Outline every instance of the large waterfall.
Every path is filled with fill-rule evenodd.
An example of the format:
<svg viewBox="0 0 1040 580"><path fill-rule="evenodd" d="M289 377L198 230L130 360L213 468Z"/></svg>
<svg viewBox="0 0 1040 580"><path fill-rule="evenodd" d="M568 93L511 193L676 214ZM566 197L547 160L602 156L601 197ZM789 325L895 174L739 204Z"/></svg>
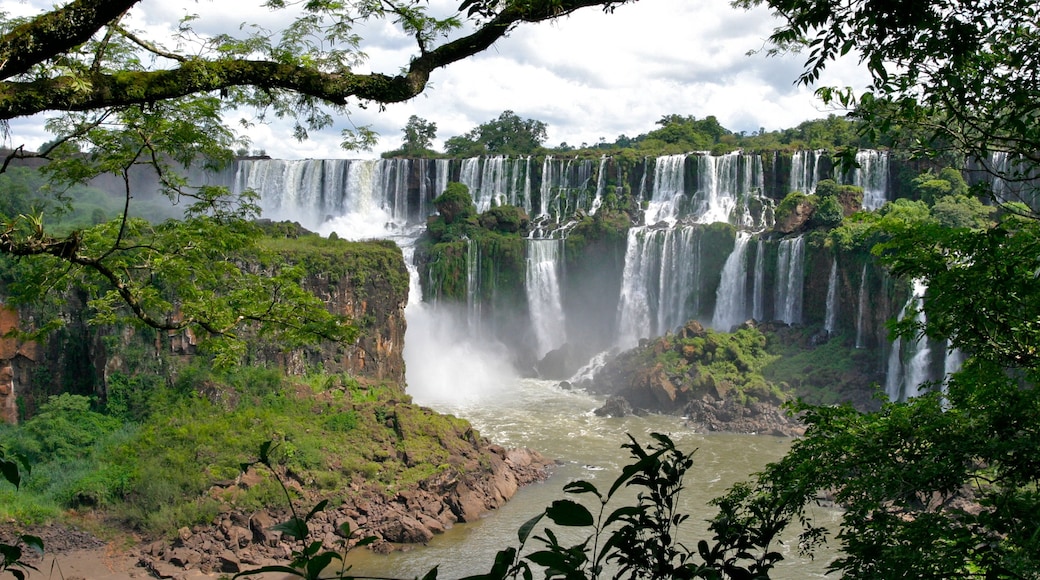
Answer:
<svg viewBox="0 0 1040 580"><path fill-rule="evenodd" d="M739 152L720 155L698 152L649 158L624 166L612 157L581 158L492 156L457 160L239 160L233 181L237 190L252 189L258 193L264 217L295 220L311 230L352 239L393 237L412 256L411 246L433 208L432 200L444 190L450 178L466 183L479 210L503 203L525 208L538 226L528 243L517 303L520 317L483 320L496 314L490 300L500 289L480 287L483 277L494 276L494 264L482 264L481 245L473 241L466 246L467 292L462 321L468 329L507 333L534 357L561 346L568 340L566 309L574 307L563 300L563 242L578 216L597 213L629 195L642 201L641 225L630 229L610 282L610 298L599 302L613 313L597 336L606 345L631 346L643 338L665 334L695 317L721 330L750 318L801 324L806 256L804 236L776 241L753 235L770 228L772 200L765 190L787 186L811 191L830 168L822 151L799 151L792 154L790 175L767 177L761 155ZM860 152L861 169L847 177L873 190L878 200L887 197L887 153ZM825 326L833 333L838 323L835 264L830 278ZM857 344L862 345L864 319L856 320ZM574 331L570 339L589 341Z"/></svg>
<svg viewBox="0 0 1040 580"><path fill-rule="evenodd" d="M635 345L639 339L663 334L683 324L697 312L697 304L691 290L698 277L699 253L695 228L690 225L667 229L630 228L628 237L618 315L618 347L627 348Z"/></svg>

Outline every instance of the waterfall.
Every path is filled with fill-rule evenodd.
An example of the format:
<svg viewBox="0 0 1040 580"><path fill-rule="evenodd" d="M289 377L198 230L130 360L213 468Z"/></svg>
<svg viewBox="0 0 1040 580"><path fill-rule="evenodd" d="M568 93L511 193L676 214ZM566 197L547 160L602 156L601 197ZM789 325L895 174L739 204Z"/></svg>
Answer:
<svg viewBox="0 0 1040 580"><path fill-rule="evenodd" d="M467 270L467 315L468 327L471 335L480 335L480 312L481 306L479 298L480 272L480 254L478 246L471 240L467 238L467 258L466 262Z"/></svg>
<svg viewBox="0 0 1040 580"><path fill-rule="evenodd" d="M547 155L543 160L542 179L540 189L540 204L538 216L548 216L550 204L552 199L553 173L553 159L551 155Z"/></svg>
<svg viewBox="0 0 1040 580"><path fill-rule="evenodd" d="M636 346L640 338L650 336L650 318L649 297L646 283L648 276L650 258L643 251L648 231L643 228L629 228L627 236L626 252L618 308L618 347L623 350Z"/></svg>
<svg viewBox="0 0 1040 580"><path fill-rule="evenodd" d="M747 261L746 254L750 234L743 232L739 232L733 249L726 261L722 270L720 284L717 290L715 310L711 326L717 331L728 332L732 331L733 327L743 322L746 318Z"/></svg>
<svg viewBox="0 0 1040 580"><path fill-rule="evenodd" d="M865 348L865 315L867 308L867 265L865 262L862 269L859 291L858 294L858 302L856 322L856 337L855 348L860 349Z"/></svg>
<svg viewBox="0 0 1040 580"><path fill-rule="evenodd" d="M853 171L852 184L863 188L863 210L875 210L879 208L888 200L889 152L874 150L859 150L855 157L858 167Z"/></svg>
<svg viewBox="0 0 1040 580"><path fill-rule="evenodd" d="M814 194L820 175L819 162L826 152L815 150L797 150L792 155L792 163L789 178L789 192L799 191L806 194Z"/></svg>
<svg viewBox="0 0 1040 580"><path fill-rule="evenodd" d="M782 240L779 245L778 256L775 301L776 314L775 318L789 324L800 324L802 320L802 311L804 276L804 255L805 241L803 235L795 238Z"/></svg>
<svg viewBox="0 0 1040 580"><path fill-rule="evenodd" d="M652 225L662 221L674 224L679 215L679 206L685 189L685 163L687 155L682 154L657 157L654 170L653 191L644 214L644 223Z"/></svg>
<svg viewBox="0 0 1040 580"><path fill-rule="evenodd" d="M598 210L602 204L604 193L605 195L606 179L606 173L607 157L604 153L601 157L597 174L597 183L595 196L589 211L589 215L594 215Z"/></svg>
<svg viewBox="0 0 1040 580"><path fill-rule="evenodd" d="M237 161L233 189L237 192L253 189L259 196L262 216L274 219L297 221L306 228L327 235L331 230L348 239L363 239L398 234L407 226L422 223L429 208L422 191L418 207L411 207L408 197L408 180L411 174L411 161L403 159L368 160L280 160L261 159Z"/></svg>
<svg viewBox="0 0 1040 580"><path fill-rule="evenodd" d="M765 245L762 238L758 237L756 245L756 252L753 281L752 316L755 320L760 322L765 320L764 296L765 288L764 278L765 264Z"/></svg>
<svg viewBox="0 0 1040 580"><path fill-rule="evenodd" d="M532 327L535 332L537 347L536 356L540 359L566 342L565 329L565 317L562 304L559 276L559 263L561 240L545 239L528 239L527 244L527 254L525 287Z"/></svg>
<svg viewBox="0 0 1040 580"><path fill-rule="evenodd" d="M618 346L624 349L635 346L639 339L663 334L682 325L697 312L697 300L691 296L698 275L699 255L697 230L689 225L671 229L652 229L641 227L629 229L618 309Z"/></svg>
<svg viewBox="0 0 1040 580"><path fill-rule="evenodd" d="M922 332L911 346L909 354L910 358L906 374L905 393L906 398L920 395L920 386L929 379L929 367L931 360L931 352L927 335ZM922 325L926 323L926 316L923 306L923 300L926 288L923 282L916 280L913 283L913 299L917 308L915 321Z"/></svg>
<svg viewBox="0 0 1040 580"><path fill-rule="evenodd" d="M886 384L886 393L890 400L895 401L903 400L920 394L920 385L929 380L929 368L931 360L931 351L927 337L922 332L912 343L906 346L907 365L902 365L904 344L901 336L892 343L887 367ZM927 288L921 280L913 280L911 294L899 313L898 319L904 318L910 310L916 310L915 321L922 325L927 321L923 306L923 299Z"/></svg>
<svg viewBox="0 0 1040 580"><path fill-rule="evenodd" d="M726 222L743 229L754 230L766 227L763 216L755 217L749 204L749 199L756 198L765 205L767 203L761 196L764 186L763 169L760 155L745 154L739 151L719 156L703 154L697 156L698 189L695 198L694 219L700 223Z"/></svg>
<svg viewBox="0 0 1040 580"><path fill-rule="evenodd" d="M699 248L693 243L696 230L692 227L680 227L672 229L654 232L653 237L661 238L660 266L657 288L658 301L656 334L662 334L683 325L696 311L696 304L691 308L690 295L697 279L700 256Z"/></svg>
<svg viewBox="0 0 1040 580"><path fill-rule="evenodd" d="M828 334L828 336L834 336L836 328L838 311L837 296L837 258L832 261L828 283L828 288L826 298L825 320L824 329Z"/></svg>

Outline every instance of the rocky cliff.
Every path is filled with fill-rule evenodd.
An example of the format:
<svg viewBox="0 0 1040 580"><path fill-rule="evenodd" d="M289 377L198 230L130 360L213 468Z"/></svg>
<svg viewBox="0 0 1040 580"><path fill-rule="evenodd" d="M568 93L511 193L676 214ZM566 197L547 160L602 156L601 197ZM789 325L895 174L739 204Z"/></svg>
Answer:
<svg viewBox="0 0 1040 580"><path fill-rule="evenodd" d="M302 285L326 302L330 311L345 316L360 329L357 340L350 344L325 342L292 349L260 338L250 341L246 364L261 366L277 366L297 375L318 370L332 373L343 372L362 379L391 383L403 390L404 378L403 348L406 325L403 311L408 299L408 276L399 247L390 242L353 242L324 239L291 225L265 241L281 264L301 264L307 272ZM16 327L28 331L54 317L62 321L58 328L39 338L39 343L24 343L10 337L0 340L0 421L15 422L19 412L16 396L20 402L21 413L31 415L35 407L50 395L68 392L106 398L108 382L112 376L148 372L172 376L197 355L198 337L189 332L158 333L149 329L88 325L87 296L73 295L61 301L60 312L53 312L54 306L25 305L0 311L0 333Z"/></svg>

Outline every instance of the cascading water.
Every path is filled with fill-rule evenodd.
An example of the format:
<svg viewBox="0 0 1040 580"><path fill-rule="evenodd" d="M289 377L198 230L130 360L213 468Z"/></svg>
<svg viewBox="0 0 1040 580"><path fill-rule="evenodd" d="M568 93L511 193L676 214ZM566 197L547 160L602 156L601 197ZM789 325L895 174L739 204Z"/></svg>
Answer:
<svg viewBox="0 0 1040 580"><path fill-rule="evenodd" d="M527 254L525 287L532 327L535 332L537 344L536 356L540 359L550 351L559 347L566 342L565 319L562 303L559 269L560 247L564 241L552 239L528 239L527 244Z"/></svg>
<svg viewBox="0 0 1040 580"><path fill-rule="evenodd" d="M830 337L835 334L837 323L838 314L837 285L838 278L837 273L837 259L835 258L832 263L828 280L828 287L826 299L825 320L824 329Z"/></svg>
<svg viewBox="0 0 1040 580"><path fill-rule="evenodd" d="M889 156L888 152L875 150L859 150L855 158L859 167L852 171L852 184L863 188L863 210L875 210L881 207L888 199Z"/></svg>
<svg viewBox="0 0 1040 580"><path fill-rule="evenodd" d="M652 194L644 214L644 223L651 225L663 221L673 225L678 217L680 204L685 191L685 165L687 154L658 157L654 167L654 177Z"/></svg>
<svg viewBox="0 0 1040 580"><path fill-rule="evenodd" d="M746 255L750 234L745 232L738 232L734 247L724 265L719 286L717 290L715 310L711 325L716 331L729 332L737 325L745 321L747 312L747 260Z"/></svg>
<svg viewBox="0 0 1040 580"><path fill-rule="evenodd" d="M736 152L723 155L697 155L698 171L698 190L695 197L694 219L700 223L710 223L719 222L730 223L744 229L753 230L765 228L766 224L752 214L748 201L752 197L758 197L761 201L761 193L764 189L763 172L760 156Z"/></svg>
<svg viewBox="0 0 1040 580"><path fill-rule="evenodd" d="M804 254L805 242L804 235L789 239L781 240L778 252L776 291L775 307L776 311L776 319L789 324L800 324L802 320L802 313L804 274Z"/></svg>
<svg viewBox="0 0 1040 580"><path fill-rule="evenodd" d="M792 155L792 163L789 178L789 192L798 191L807 194L814 194L817 184L820 179L820 160L827 152L820 150L797 150Z"/></svg>
<svg viewBox="0 0 1040 580"><path fill-rule="evenodd" d="M759 237L756 244L756 250L754 271L753 278L752 317L757 321L765 321L765 246L763 239Z"/></svg>
<svg viewBox="0 0 1040 580"><path fill-rule="evenodd" d="M927 337L923 333L907 347L904 353L904 342L900 336L892 344L887 367L886 384L886 393L891 401L899 401L920 395L920 386L930 379L928 370L931 362L931 351ZM898 315L898 319L904 318L912 309L916 311L915 322L923 325L926 321L926 316L922 306L926 287L922 281L915 279L912 283L912 293ZM907 364L903 365L905 353Z"/></svg>
<svg viewBox="0 0 1040 580"><path fill-rule="evenodd" d="M606 169L608 157L605 154L601 156L597 174L597 183L595 196L589 210L589 215L594 215L602 205L604 195L606 186Z"/></svg>
<svg viewBox="0 0 1040 580"><path fill-rule="evenodd" d="M865 348L865 318L867 307L867 264L864 263L862 270L858 295L857 313L856 322L856 337L855 348L860 349Z"/></svg>
<svg viewBox="0 0 1040 580"><path fill-rule="evenodd" d="M697 308L696 298L691 296L700 260L696 228L692 226L681 226L670 229L633 228L629 229L618 311L618 346L623 349L635 346L639 339L658 335L680 326L693 316Z"/></svg>

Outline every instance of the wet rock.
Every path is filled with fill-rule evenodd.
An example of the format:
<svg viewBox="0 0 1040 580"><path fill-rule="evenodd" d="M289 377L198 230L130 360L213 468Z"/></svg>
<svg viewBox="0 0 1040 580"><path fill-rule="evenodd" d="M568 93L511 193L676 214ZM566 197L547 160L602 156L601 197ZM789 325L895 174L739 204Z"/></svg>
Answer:
<svg viewBox="0 0 1040 580"><path fill-rule="evenodd" d="M623 397L617 395L608 397L604 405L593 412L598 416L621 417L629 416L633 414L633 410L629 402Z"/></svg>

